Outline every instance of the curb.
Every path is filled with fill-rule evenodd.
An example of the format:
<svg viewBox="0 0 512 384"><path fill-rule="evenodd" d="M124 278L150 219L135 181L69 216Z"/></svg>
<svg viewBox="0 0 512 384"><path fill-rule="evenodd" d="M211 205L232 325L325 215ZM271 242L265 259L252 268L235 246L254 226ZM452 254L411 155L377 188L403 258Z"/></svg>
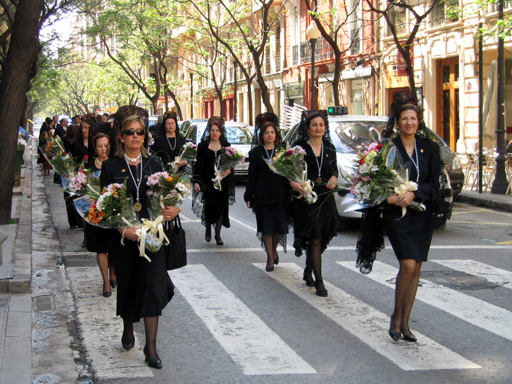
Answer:
<svg viewBox="0 0 512 384"><path fill-rule="evenodd" d="M507 212L512 212L512 197L509 197L510 201L501 201L493 200L488 198L484 198L477 196L473 196L465 195L462 193L456 197L456 202L482 207L493 209L500 210Z"/></svg>

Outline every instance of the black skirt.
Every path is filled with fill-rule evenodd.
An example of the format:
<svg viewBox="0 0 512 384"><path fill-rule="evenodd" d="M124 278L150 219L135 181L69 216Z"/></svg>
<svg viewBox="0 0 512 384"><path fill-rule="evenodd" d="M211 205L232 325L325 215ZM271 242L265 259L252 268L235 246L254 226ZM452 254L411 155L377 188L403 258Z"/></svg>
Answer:
<svg viewBox="0 0 512 384"><path fill-rule="evenodd" d="M288 233L288 226L286 220L286 212L284 204L275 204L271 205L257 205L254 209L256 215L257 227L257 232L263 234L263 235L286 234Z"/></svg>
<svg viewBox="0 0 512 384"><path fill-rule="evenodd" d="M109 253L108 238L108 230L86 223L86 227L87 249L89 252L102 253Z"/></svg>

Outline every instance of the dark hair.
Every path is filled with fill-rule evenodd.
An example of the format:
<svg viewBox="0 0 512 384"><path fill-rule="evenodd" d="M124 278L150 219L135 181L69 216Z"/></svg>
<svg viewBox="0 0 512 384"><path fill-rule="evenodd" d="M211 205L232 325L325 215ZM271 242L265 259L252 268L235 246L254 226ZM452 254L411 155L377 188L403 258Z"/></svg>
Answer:
<svg viewBox="0 0 512 384"><path fill-rule="evenodd" d="M175 112L169 112L164 115L161 127L161 131L160 133L161 135L165 135L166 133L165 125L167 120L169 119L173 119L175 121L176 127L176 135L178 135L179 129L178 123L177 116Z"/></svg>
<svg viewBox="0 0 512 384"><path fill-rule="evenodd" d="M427 137L426 128L424 122L423 124L422 116L417 105L417 99L415 96L411 96L407 93L398 92L393 95L393 101L391 104L388 115L388 121L386 127L381 134L381 139L385 139L389 138L393 135L396 123L400 114L406 110L414 110L417 114L419 124L418 127L417 134L424 137Z"/></svg>
<svg viewBox="0 0 512 384"><path fill-rule="evenodd" d="M279 146L281 143L281 139L279 131L277 127L273 122L268 121L264 123L263 124L259 131L259 145L264 145L264 143L263 136L268 127L272 127L274 130L275 135L276 135L274 143L275 146Z"/></svg>
<svg viewBox="0 0 512 384"><path fill-rule="evenodd" d="M84 122L88 124L90 126L94 125L97 121L95 119L91 118L87 118L87 119L82 121L83 124Z"/></svg>
<svg viewBox="0 0 512 384"><path fill-rule="evenodd" d="M312 110L310 111L303 111L302 113L301 122L299 128L299 136L300 138L308 140L310 135L309 130L310 124L313 119L320 117L322 118L326 127L324 135L322 140L330 142L331 141L330 136L329 126L327 114L327 110Z"/></svg>
<svg viewBox="0 0 512 384"><path fill-rule="evenodd" d="M48 117L45 119L45 122L47 125L51 123L52 122L52 118Z"/></svg>
<svg viewBox="0 0 512 384"><path fill-rule="evenodd" d="M419 122L420 120L420 115L419 110L415 105L411 104L404 104L398 108L395 114L395 120L398 121L400 117L400 116L403 112L411 110L415 112Z"/></svg>
<svg viewBox="0 0 512 384"><path fill-rule="evenodd" d="M64 136L66 139L71 140L75 140L80 130L80 128L79 126L75 124L71 124L66 128L66 132Z"/></svg>
<svg viewBox="0 0 512 384"><path fill-rule="evenodd" d="M108 157L111 148L110 143L110 136L104 133L99 133L95 135L92 140L92 146L95 152L96 150L96 145L97 141L101 138L107 138L109 142L108 143L108 148L107 155Z"/></svg>
<svg viewBox="0 0 512 384"><path fill-rule="evenodd" d="M212 126L215 125L218 127L221 133L219 140L220 144L224 146L225 146L229 144L225 135L225 128L224 124L225 122L223 118L218 116L214 116L210 118L209 118L208 122L203 134L201 141L210 141L210 134L209 134Z"/></svg>

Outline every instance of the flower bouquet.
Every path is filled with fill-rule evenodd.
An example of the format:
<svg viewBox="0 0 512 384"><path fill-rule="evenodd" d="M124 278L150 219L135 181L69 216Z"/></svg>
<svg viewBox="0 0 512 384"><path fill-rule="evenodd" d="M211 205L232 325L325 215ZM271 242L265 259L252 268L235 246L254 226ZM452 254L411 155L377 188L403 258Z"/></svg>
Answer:
<svg viewBox="0 0 512 384"><path fill-rule="evenodd" d="M171 169L173 173L177 173L178 168L176 164L181 162L184 161L192 161L196 159L197 155L197 145L191 142L186 142L183 146L180 151L179 155L174 159L176 160L169 165L171 165Z"/></svg>
<svg viewBox="0 0 512 384"><path fill-rule="evenodd" d="M144 253L146 249L152 252L156 252L162 247L163 243L153 232L151 226L140 222L136 214L125 183L123 184L113 183L104 188L98 196L90 194L74 200L75 207L80 215L90 224L105 228L109 228L122 226L127 227L142 227L137 229L140 255L150 261L149 257ZM124 235L120 240L124 246Z"/></svg>
<svg viewBox="0 0 512 384"><path fill-rule="evenodd" d="M47 160L55 170L55 172L61 176L65 176L69 175L73 173L77 167L77 165L72 156L64 151L64 148L62 140L60 137L56 136L52 140L48 141L46 148L44 150L43 154Z"/></svg>
<svg viewBox="0 0 512 384"><path fill-rule="evenodd" d="M304 184L303 189L307 192L304 196L305 200L308 204L314 204L317 200L318 196L313 190L312 182L307 177L307 165L304 159L305 151L301 146L295 146L288 150L283 149L276 154L270 163L266 162L273 172L286 178L291 181L295 181ZM297 198L302 198L302 195Z"/></svg>
<svg viewBox="0 0 512 384"><path fill-rule="evenodd" d="M147 180L147 185L149 188L147 195L151 204L152 217L158 216L161 210L168 206L177 206L183 203L183 202L191 193L190 189L184 180L184 176L171 175L167 172L158 172L149 176Z"/></svg>
<svg viewBox="0 0 512 384"><path fill-rule="evenodd" d="M222 190L221 182L222 182L221 172L226 171L235 167L239 163L243 162L245 158L242 153L231 146L221 148L220 153L218 157L217 163L214 168L215 170L215 176L212 180L214 183L214 188L218 190Z"/></svg>
<svg viewBox="0 0 512 384"><path fill-rule="evenodd" d="M66 189L67 192L73 195L82 196L90 193L97 197L100 193L100 187L99 178L100 170L94 171L91 169L79 169L79 171L73 175L70 175L68 185Z"/></svg>
<svg viewBox="0 0 512 384"><path fill-rule="evenodd" d="M417 182L409 181L408 170L403 165L403 161L398 150L390 140L382 144L374 143L369 146L368 150L363 153L359 153L356 160L355 171L352 185L351 192L360 202L349 207L346 211L358 210L378 205L390 196L394 194L401 195L408 191L415 191L418 187ZM425 211L425 206L414 201L411 208L421 211ZM406 207L403 207L403 217L406 211Z"/></svg>

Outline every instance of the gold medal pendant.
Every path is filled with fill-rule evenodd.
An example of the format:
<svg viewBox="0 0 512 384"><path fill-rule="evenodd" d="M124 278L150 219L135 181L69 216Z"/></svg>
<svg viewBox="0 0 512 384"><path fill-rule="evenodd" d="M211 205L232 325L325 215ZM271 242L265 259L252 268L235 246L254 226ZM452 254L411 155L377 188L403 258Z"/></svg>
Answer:
<svg viewBox="0 0 512 384"><path fill-rule="evenodd" d="M318 184L322 183L322 177L320 176L318 176L316 180L316 181Z"/></svg>
<svg viewBox="0 0 512 384"><path fill-rule="evenodd" d="M134 208L135 212L140 212L142 209L142 205L141 203L137 201L134 205Z"/></svg>

